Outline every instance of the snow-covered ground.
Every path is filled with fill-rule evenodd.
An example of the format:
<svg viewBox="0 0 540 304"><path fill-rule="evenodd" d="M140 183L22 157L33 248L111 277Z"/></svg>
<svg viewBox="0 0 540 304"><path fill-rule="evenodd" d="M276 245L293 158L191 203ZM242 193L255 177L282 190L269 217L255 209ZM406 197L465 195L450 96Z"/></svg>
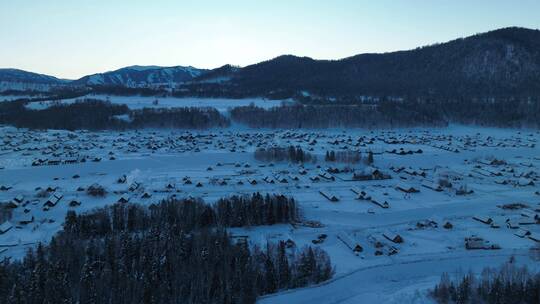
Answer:
<svg viewBox="0 0 540 304"><path fill-rule="evenodd" d="M40 95L0 95L0 102L4 102L16 100L21 99L26 99L40 97Z"/></svg>
<svg viewBox="0 0 540 304"><path fill-rule="evenodd" d="M303 221L296 225L281 225L231 229L232 234L249 236L250 245L263 244L267 241L292 240L297 248L306 245L319 246L329 253L336 270L335 278L318 286L282 292L261 298L260 303L431 303L425 292L439 280L441 272L480 271L483 266L497 266L513 255L521 263L536 267L529 253L540 233L540 225L536 224L540 186L540 149L537 145L540 135L537 131L478 128L454 126L440 129L362 130L244 130L232 129L201 131L155 130L116 132L29 131L5 127L0 129L3 144L0 148L0 187L10 188L0 192L0 201L10 201L22 195L21 203L13 211L12 230L0 235L0 256L21 257L28 246L48 241L61 227L66 211L71 209L81 212L116 202L124 194L133 202L147 204L172 195L201 197L211 204L220 197L239 193L276 192L292 196L298 200ZM366 170L366 164L343 164L323 161L327 150L358 150L366 157L368 151L374 151L374 166L392 179L353 181L351 172L329 173L350 166L358 172ZM317 162L304 164L305 173L298 164L281 163L269 164L255 160L252 152L258 147L283 146L296 145L319 157ZM501 247L496 250L466 250L465 239L474 235ZM102 184L108 191L106 198L94 198L77 189L94 183ZM46 194L62 193L63 197L57 205L46 210L42 207L49 197L38 197L38 192L49 187L54 189ZM375 201L388 203L389 208L382 208L370 200L360 200L355 192L363 191ZM319 191L334 194L340 200L331 203ZM522 209L502 209L503 204L522 203ZM440 189L432 189L442 178L452 184ZM404 193L396 186L417 188L417 193ZM361 245L363 251L356 254L348 247ZM474 192L458 196L461 186ZM396 243L388 240L398 234L404 242ZM71 200L81 201L81 206L69 207ZM313 244L321 234L327 235L323 242ZM123 174L127 177L125 183L116 182ZM128 189L135 182L141 185L132 191ZM25 224L20 222L33 216L35 220ZM473 219L491 220L492 225ZM448 222L453 226L448 229L442 226ZM526 230L532 235L520 237ZM143 198L144 193L150 194L151 198Z"/></svg>
<svg viewBox="0 0 540 304"><path fill-rule="evenodd" d="M259 107L268 108L281 105L282 100L269 100L261 98L232 99L222 98L202 98L188 97L184 98L168 97L147 97L141 96L87 95L88 96L68 99L32 102L27 105L28 108L38 110L46 108L55 103L64 103L69 104L86 98L93 99L107 100L114 104L125 104L131 109L154 108L194 107L213 107L221 112L225 112L229 108L249 105L254 104Z"/></svg>

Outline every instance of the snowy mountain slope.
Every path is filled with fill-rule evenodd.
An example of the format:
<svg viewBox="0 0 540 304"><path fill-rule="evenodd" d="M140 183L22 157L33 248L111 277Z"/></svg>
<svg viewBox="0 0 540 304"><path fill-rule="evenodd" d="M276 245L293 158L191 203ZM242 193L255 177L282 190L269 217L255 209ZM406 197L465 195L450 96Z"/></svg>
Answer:
<svg viewBox="0 0 540 304"><path fill-rule="evenodd" d="M182 83L190 80L203 74L207 71L189 66L189 67L178 66L172 67L146 66L130 66L113 71L85 76L71 83L81 85L90 85L121 86L133 88L138 87L151 87L156 85Z"/></svg>
<svg viewBox="0 0 540 304"><path fill-rule="evenodd" d="M65 84L68 82L51 76L10 68L6 68L4 69L0 69L0 92L9 91L48 91L52 87Z"/></svg>

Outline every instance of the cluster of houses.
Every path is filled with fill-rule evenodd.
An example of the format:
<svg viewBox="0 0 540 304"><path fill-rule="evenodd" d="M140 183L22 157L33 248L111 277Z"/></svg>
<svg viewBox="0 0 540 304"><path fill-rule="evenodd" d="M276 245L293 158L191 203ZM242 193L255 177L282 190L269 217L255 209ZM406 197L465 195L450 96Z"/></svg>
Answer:
<svg viewBox="0 0 540 304"><path fill-rule="evenodd" d="M477 135L454 136L423 132L374 131L353 136L348 132L323 132L295 130L269 132L195 131L63 132L52 132L5 130L2 140L4 144L0 149L3 153L25 156L35 166L72 164L115 159L120 156L131 154L145 156L154 153L175 153L211 151L247 152L259 148L297 146L316 154L329 149L358 151L364 155L371 151L374 155L387 155L392 159L404 160L433 148L453 153L469 151L483 147L507 147L534 148L536 141L532 136L521 136L502 139ZM534 164L528 160L512 163L492 158L471 161L466 163L471 170L463 175L429 169L395 165L389 168L375 164L369 166L334 163L330 166L313 164L262 164L254 165L247 162L216 163L207 167L204 175L167 177L148 183L149 179L134 181L126 175L115 176L114 195L107 203L149 202L163 197L192 192L207 193L212 186L223 187L225 193L262 188L292 187L301 184L310 186L314 195L337 205L327 205L338 208L345 199L345 194L332 186L339 185L353 192L359 204L366 204L384 213L400 208L399 204L391 201L388 194L374 187L380 185L407 197L430 191L446 193L455 188L455 194L470 194L472 190L458 186L463 179L480 177L496 183L524 187L537 185L539 178ZM80 206L83 193L74 194L54 187L40 188L46 195L28 199L28 195L14 195L6 202L6 206L21 211L15 221L0 222L0 234L12 233L12 229L36 221L33 206L48 211L61 205L72 207ZM393 255L404 249L404 237L396 232L387 231L370 234L366 242L358 242L356 237L350 233L340 232L335 237L354 254L359 255L374 248L374 255ZM476 215L473 220L494 229L510 229L516 237L540 242L540 236L534 232L539 219L535 209L521 208L518 215L502 220ZM465 238L465 249L497 249L501 247L475 235ZM433 220L416 221L416 230L436 228L440 225ZM328 235L321 233L311 241L315 245L327 242ZM304 225L315 228L322 228L322 223L306 220ZM236 238L239 243L247 245L247 237L241 235ZM0 190L8 193L13 188L8 185L0 185ZM102 187L96 183L86 188L78 187L79 191ZM454 224L440 222L443 229L452 229ZM407 242L412 244L411 238L406 234ZM288 245L294 246L294 242L289 239Z"/></svg>
<svg viewBox="0 0 540 304"><path fill-rule="evenodd" d="M489 242L491 241L486 240L483 238L476 235L471 235L473 236L467 237L465 239L465 248L468 250L480 250L478 249L487 250L496 250L502 248L497 244Z"/></svg>
<svg viewBox="0 0 540 304"><path fill-rule="evenodd" d="M376 256L386 255L389 256L399 253L399 245L405 242L402 236L390 230L387 230L379 234L372 234L368 235L367 240L371 245L374 249L373 254ZM363 246L358 242L356 237L354 233L352 234L341 231L336 234L337 239L343 243L352 253L358 256L366 250L365 246ZM319 243L314 241L313 241L315 243Z"/></svg>
<svg viewBox="0 0 540 304"><path fill-rule="evenodd" d="M493 218L493 217L477 215L472 217L472 219L491 228L498 229L504 227L512 231L514 235L520 238L527 238L535 242L540 242L540 234L534 233L532 228L536 229L537 225L540 225L540 216L537 212L537 210L530 209L526 204L518 203L513 203L500 206L499 207L505 210L511 210L517 212L501 218L499 217L500 222ZM466 248L469 249L470 245ZM477 247L472 249L478 249Z"/></svg>
<svg viewBox="0 0 540 304"><path fill-rule="evenodd" d="M11 129L3 129L2 139L4 144L0 151L16 153L29 158L29 163L36 166L47 165L68 164L89 161L114 160L120 155L137 154L199 152L205 150L218 150L236 152L245 152L260 148L274 147L278 142L280 146L300 146L309 151L327 150L329 146L334 150L358 151L365 155L371 151L374 155L385 153L404 155L423 153L424 151L414 146L419 144L438 148L453 152L461 150L472 150L478 147L534 147L536 143L534 136L521 136L502 139L477 135L454 136L427 132L408 132L402 133L386 130L354 135L343 132L328 133L324 132L293 130L270 132L259 132L255 131L237 132L228 130L214 131L151 131L147 130L122 132L52 131L35 131ZM394 148L388 145L401 145L401 147Z"/></svg>
<svg viewBox="0 0 540 304"><path fill-rule="evenodd" d="M540 179L540 174L536 172L535 165L529 162L507 163L506 161L493 158L488 160L484 159L477 159L472 170L470 176L477 176L481 178L491 178L495 183L503 185L510 185L516 187L534 186Z"/></svg>

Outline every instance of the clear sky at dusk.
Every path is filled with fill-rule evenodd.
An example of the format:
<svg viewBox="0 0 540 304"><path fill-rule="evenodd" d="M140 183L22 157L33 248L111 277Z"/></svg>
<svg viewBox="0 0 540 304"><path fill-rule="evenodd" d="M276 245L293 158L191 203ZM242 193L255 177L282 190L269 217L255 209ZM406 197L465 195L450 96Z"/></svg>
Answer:
<svg viewBox="0 0 540 304"><path fill-rule="evenodd" d="M501 0L457 0L452 1L434 0L379 0L375 1L351 0L318 1L314 0L254 0L200 1L79 0L0 0L0 68L11 67L72 79L88 74L111 70L130 65L190 65L202 68L214 68L227 63L244 66L284 54L292 54L320 59L336 59L367 52L384 52L407 49L508 26L540 28L540 0L505 1Z"/></svg>

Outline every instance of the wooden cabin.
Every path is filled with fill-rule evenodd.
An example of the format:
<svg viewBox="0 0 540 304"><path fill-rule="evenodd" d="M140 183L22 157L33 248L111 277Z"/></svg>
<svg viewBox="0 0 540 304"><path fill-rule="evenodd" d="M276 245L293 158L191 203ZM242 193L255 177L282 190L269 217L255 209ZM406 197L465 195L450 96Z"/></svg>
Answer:
<svg viewBox="0 0 540 304"><path fill-rule="evenodd" d="M136 182L132 182L134 183L131 183L128 189L128 190L132 192L135 191L140 187L140 183Z"/></svg>
<svg viewBox="0 0 540 304"><path fill-rule="evenodd" d="M540 235L535 233L536 234L532 234L532 233L527 237L530 239L538 243L540 243Z"/></svg>
<svg viewBox="0 0 540 304"><path fill-rule="evenodd" d="M374 204L384 209L388 209L390 207L389 203L385 200L377 198L372 198L371 201Z"/></svg>
<svg viewBox="0 0 540 304"><path fill-rule="evenodd" d="M7 221L1 224L0 225L0 234L4 234L6 233L14 227L10 221Z"/></svg>
<svg viewBox="0 0 540 304"><path fill-rule="evenodd" d="M383 233L383 237L394 243L403 243L404 241L402 237L400 235L390 231L387 231Z"/></svg>
<svg viewBox="0 0 540 304"><path fill-rule="evenodd" d="M509 219L508 220L507 218L506 223L507 228L512 229L519 229L519 227L520 227L518 223L516 223L513 221Z"/></svg>
<svg viewBox="0 0 540 304"><path fill-rule="evenodd" d="M335 179L335 177L329 173L328 172L320 171L319 171L318 175L323 178L330 181L334 181Z"/></svg>
<svg viewBox="0 0 540 304"><path fill-rule="evenodd" d="M122 195L117 201L119 203L128 203L130 199L130 196L126 194Z"/></svg>
<svg viewBox="0 0 540 304"><path fill-rule="evenodd" d="M21 218L19 220L19 224L24 225L32 223L35 219L33 215L26 214Z"/></svg>
<svg viewBox="0 0 540 304"><path fill-rule="evenodd" d="M351 250L352 250L355 255L357 255L361 252L363 251L363 247L357 242L350 237L347 233L343 232L339 232L336 237L341 241Z"/></svg>
<svg viewBox="0 0 540 304"><path fill-rule="evenodd" d="M473 216L473 219L484 224L491 225L493 223L493 219L489 217L485 216Z"/></svg>
<svg viewBox="0 0 540 304"><path fill-rule="evenodd" d="M320 181L320 177L317 175L312 175L314 176L310 176L310 180L313 182L317 182Z"/></svg>
<svg viewBox="0 0 540 304"><path fill-rule="evenodd" d="M473 236L465 238L465 248L468 250L480 250L478 249L487 250L500 249L500 246L496 244L492 244L488 241L483 239L483 238L477 236Z"/></svg>
<svg viewBox="0 0 540 304"><path fill-rule="evenodd" d="M123 184L127 182L127 179L126 175L123 175L117 179L117 183L122 184Z"/></svg>
<svg viewBox="0 0 540 304"><path fill-rule="evenodd" d="M434 191L439 192L443 191L443 189L438 183L431 181L424 181L422 184L423 187L430 189Z"/></svg>
<svg viewBox="0 0 540 304"><path fill-rule="evenodd" d="M339 197L338 196L333 194L329 192L324 190L320 190L319 193L324 197L330 201L333 202L335 202L339 201Z"/></svg>
<svg viewBox="0 0 540 304"><path fill-rule="evenodd" d="M531 232L525 229L519 229L513 234L521 238L524 238L531 235Z"/></svg>
<svg viewBox="0 0 540 304"><path fill-rule="evenodd" d="M59 201L63 198L63 195L60 193L53 193L44 204L45 207L53 207L57 205Z"/></svg>
<svg viewBox="0 0 540 304"><path fill-rule="evenodd" d="M403 183L399 183L401 184L396 185L396 189L403 192L408 193L415 193L420 192L420 191L412 186Z"/></svg>
<svg viewBox="0 0 540 304"><path fill-rule="evenodd" d="M19 204L21 204L24 200L24 196L22 195L18 195L12 200L18 203Z"/></svg>

